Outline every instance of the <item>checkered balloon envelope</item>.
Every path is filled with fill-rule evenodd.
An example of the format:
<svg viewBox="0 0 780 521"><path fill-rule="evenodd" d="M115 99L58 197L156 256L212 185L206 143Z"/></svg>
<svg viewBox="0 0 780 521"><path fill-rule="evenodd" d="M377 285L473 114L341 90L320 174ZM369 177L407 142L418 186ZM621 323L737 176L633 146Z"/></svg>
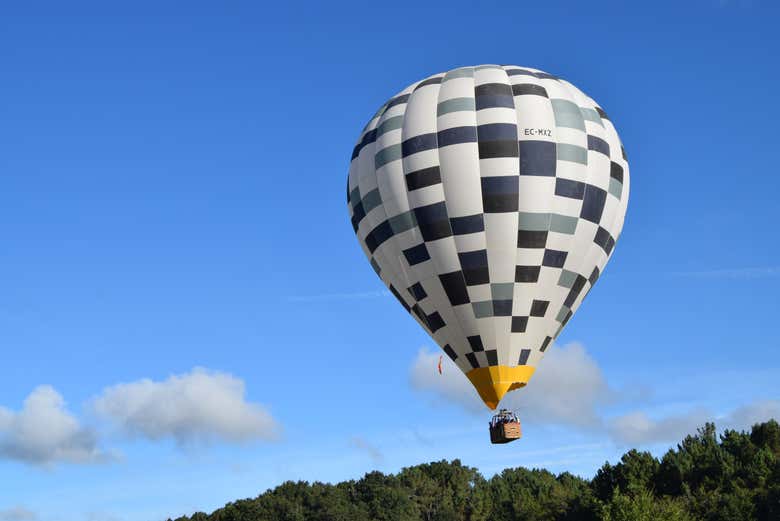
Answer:
<svg viewBox="0 0 780 521"><path fill-rule="evenodd" d="M347 198L352 224L359 242L376 273L401 304L469 378L488 407L494 409L506 392L526 385L547 348L564 327L601 274L612 253L623 226L629 191L629 172L626 156L612 121L592 99L565 80L539 70L514 66L483 65L456 69L420 80L386 102L364 128L353 151L348 177Z"/></svg>

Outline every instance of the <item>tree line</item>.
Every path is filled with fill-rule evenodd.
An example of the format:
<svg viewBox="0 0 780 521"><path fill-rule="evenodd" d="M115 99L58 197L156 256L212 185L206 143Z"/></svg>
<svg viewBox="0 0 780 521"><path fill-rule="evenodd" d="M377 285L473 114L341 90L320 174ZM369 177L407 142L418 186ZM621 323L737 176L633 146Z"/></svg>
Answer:
<svg viewBox="0 0 780 521"><path fill-rule="evenodd" d="M333 484L288 481L253 498L235 501L209 514L199 512L173 521L578 521L694 521L780 520L780 425L774 420L752 426L749 432L727 430L718 436L714 424L708 423L658 459L648 452L630 450L615 464L605 463L590 481L566 472L557 475L543 469L510 468L486 480L476 469L463 465L459 460L433 462L405 468L395 475L373 471L358 479Z"/></svg>

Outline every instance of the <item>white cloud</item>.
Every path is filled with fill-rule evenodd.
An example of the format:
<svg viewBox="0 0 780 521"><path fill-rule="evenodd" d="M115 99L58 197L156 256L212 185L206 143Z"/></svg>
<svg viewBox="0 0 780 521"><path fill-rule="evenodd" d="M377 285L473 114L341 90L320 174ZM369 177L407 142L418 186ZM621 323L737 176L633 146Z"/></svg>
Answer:
<svg viewBox="0 0 780 521"><path fill-rule="evenodd" d="M380 450L376 447L367 442L366 440L361 437L357 436L353 436L349 441L349 445L352 447L366 452L374 463L382 463L384 460L384 456Z"/></svg>
<svg viewBox="0 0 780 521"><path fill-rule="evenodd" d="M162 382L144 379L135 382L119 384L106 388L91 404L99 417L109 420L125 434L156 440L171 437L181 444L219 440L234 442L241 442L259 439L272 440L278 436L279 426L272 416L262 405L245 401L245 383L240 379L228 374L197 368L189 373L171 376Z"/></svg>
<svg viewBox="0 0 780 521"><path fill-rule="evenodd" d="M614 394L610 389L598 365L586 352L581 344L571 343L561 347L552 345L527 387L508 393L501 403L501 407L516 409L521 417L540 423L570 425L584 428L598 428L602 423L598 408L610 402ZM419 391L434 394L475 413L484 413L486 408L471 384L456 365L444 356L442 375L437 374L436 367L440 354L423 348L419 352L410 370L410 382L413 388Z"/></svg>
<svg viewBox="0 0 780 521"><path fill-rule="evenodd" d="M750 429L754 424L764 422L771 418L780 421L780 400L760 400L740 407L731 412L723 421L719 422L724 427L737 430Z"/></svg>
<svg viewBox="0 0 780 521"><path fill-rule="evenodd" d="M445 399L445 401L459 405L474 413L484 412L486 407L469 381L457 366L445 355L442 359L442 375L438 374L436 369L441 352L432 352L425 348L421 348L410 369L410 383L413 389L418 391L432 394Z"/></svg>
<svg viewBox="0 0 780 521"><path fill-rule="evenodd" d="M616 442L628 445L637 445L677 441L694 432L707 422L715 422L717 427L739 430L749 430L753 424L763 422L773 418L780 419L780 400L761 400L740 407L722 416L718 416L705 409L694 409L682 414L672 415L656 419L652 418L642 411L637 411L611 419L609 426L609 433Z"/></svg>
<svg viewBox="0 0 780 521"><path fill-rule="evenodd" d="M508 394L505 405L520 411L522 415L530 420L540 423L571 425L584 428L597 428L603 423L598 409L614 400L614 392L610 389L598 364L587 353L580 343L571 343L560 347L553 345L539 365L539 371L531 379L528 386L516 392Z"/></svg>
<svg viewBox="0 0 780 521"><path fill-rule="evenodd" d="M0 511L0 521L35 521L38 519L38 515L34 512L22 506L18 506Z"/></svg>
<svg viewBox="0 0 780 521"><path fill-rule="evenodd" d="M605 418L602 410L607 406L640 401L643 393L636 394L618 393L610 388L599 366L587 353L581 344L571 343L561 347L554 345L550 348L527 387L508 393L499 406L517 411L521 419L540 424L552 424L572 427L593 432L604 433L617 444L633 446L678 441L690 434L709 421L715 422L718 427L740 430L750 429L752 425L772 418L780 419L780 400L764 400L745 405L720 416L705 408L694 408L683 413L654 417L638 410L612 418ZM461 407L476 414L484 414L487 410L469 381L456 365L444 355L442 376L435 370L441 353L422 348L410 368L410 383L413 389Z"/></svg>
<svg viewBox="0 0 780 521"><path fill-rule="evenodd" d="M86 514L87 521L122 521L122 518L116 515L109 512L99 511L91 511Z"/></svg>
<svg viewBox="0 0 780 521"><path fill-rule="evenodd" d="M636 445L658 443L679 440L694 432L712 417L706 410L692 410L686 414L669 416L658 420L651 419L645 412L637 411L614 418L609 423L608 431L613 440L620 444L631 445Z"/></svg>
<svg viewBox="0 0 780 521"><path fill-rule="evenodd" d="M47 465L60 462L81 463L91 463L105 461L112 458L98 449L96 437L92 431L81 426L78 420L66 408L62 397L53 387L44 385L35 388L25 400L22 408L18 413L0 406L0 457L41 465Z"/></svg>

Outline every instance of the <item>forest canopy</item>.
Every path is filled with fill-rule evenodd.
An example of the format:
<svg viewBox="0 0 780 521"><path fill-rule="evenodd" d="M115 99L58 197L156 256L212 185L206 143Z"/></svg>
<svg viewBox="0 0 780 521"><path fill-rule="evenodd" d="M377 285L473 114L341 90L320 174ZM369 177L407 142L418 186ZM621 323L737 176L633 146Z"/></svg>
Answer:
<svg viewBox="0 0 780 521"><path fill-rule="evenodd" d="M780 425L774 420L752 426L750 432L727 430L718 435L714 424L708 423L658 459L648 452L630 450L615 464L605 463L590 481L566 472L557 475L542 469L510 468L486 480L476 469L464 465L458 460L427 463L402 469L399 473L386 475L375 470L358 479L333 484L288 481L253 498L235 501L209 514L198 512L173 521L515 521L604 520L608 521L695 520L720 521L755 520L780 520Z"/></svg>

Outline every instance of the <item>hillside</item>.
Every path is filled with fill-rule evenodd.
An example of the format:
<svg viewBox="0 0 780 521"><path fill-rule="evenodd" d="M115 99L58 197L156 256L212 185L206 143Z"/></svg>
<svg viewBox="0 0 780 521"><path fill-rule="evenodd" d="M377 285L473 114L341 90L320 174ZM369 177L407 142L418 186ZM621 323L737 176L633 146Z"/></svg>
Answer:
<svg viewBox="0 0 780 521"><path fill-rule="evenodd" d="M717 436L714 424L707 424L694 435L688 436L659 460L647 452L627 451L616 465L605 463L590 481L565 472L557 475L538 469L512 468L486 479L475 469L462 465L459 460L434 462L405 468L397 474L369 473L360 479L333 484L298 482L287 482L254 498L235 501L209 514L196 513L189 517L179 517L175 521L511 521L605 520L614 521L697 520L720 521L755 520L780 520L780 424L772 421L754 425L750 432L727 431Z"/></svg>

